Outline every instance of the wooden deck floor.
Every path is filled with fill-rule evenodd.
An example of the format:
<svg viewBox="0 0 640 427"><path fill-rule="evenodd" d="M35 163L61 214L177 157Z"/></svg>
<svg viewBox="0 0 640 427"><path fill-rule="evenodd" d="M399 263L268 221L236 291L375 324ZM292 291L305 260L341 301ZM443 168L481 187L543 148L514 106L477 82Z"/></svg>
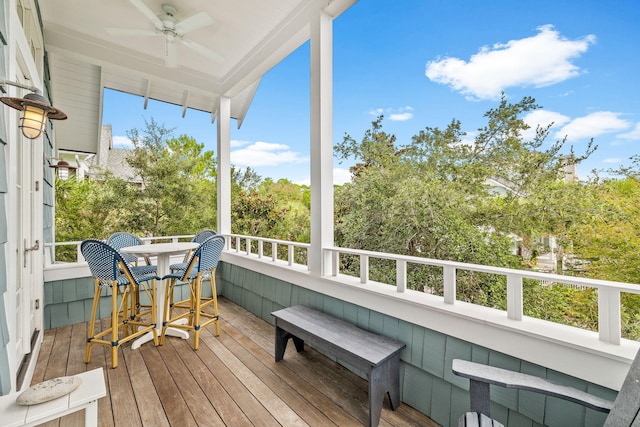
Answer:
<svg viewBox="0 0 640 427"><path fill-rule="evenodd" d="M274 349L273 326L225 299L219 298L222 334L215 338L210 327L201 334L200 350L193 351L190 341L167 337L164 346L145 345L133 351L127 343L120 350L119 367L110 369L110 357L105 346L94 346L90 364L83 363L87 323L79 324L46 331L32 383L105 366L107 397L99 400L99 426L252 426L341 426L362 425L367 421L368 407L367 381L311 349L297 355L293 345L289 345L283 361L275 363L273 353ZM403 403L395 412L391 410L385 397L380 426L438 426L432 420ZM82 413L67 416L46 426L82 426Z"/></svg>

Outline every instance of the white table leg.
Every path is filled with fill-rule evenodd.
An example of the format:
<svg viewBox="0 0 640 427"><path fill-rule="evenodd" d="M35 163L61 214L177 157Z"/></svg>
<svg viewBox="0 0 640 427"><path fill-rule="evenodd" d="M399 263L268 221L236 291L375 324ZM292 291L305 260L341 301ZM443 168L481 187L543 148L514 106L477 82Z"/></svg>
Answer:
<svg viewBox="0 0 640 427"><path fill-rule="evenodd" d="M164 303L166 291L165 280L159 280L156 284L156 330L159 337L161 335L164 318ZM159 254L157 260L158 264L157 275L162 278L170 273L170 256L167 254ZM143 344L153 340L153 334L150 332L143 335L132 342L131 349L137 349ZM188 331L175 328L167 328L165 335L180 337L183 339L188 339L189 335Z"/></svg>

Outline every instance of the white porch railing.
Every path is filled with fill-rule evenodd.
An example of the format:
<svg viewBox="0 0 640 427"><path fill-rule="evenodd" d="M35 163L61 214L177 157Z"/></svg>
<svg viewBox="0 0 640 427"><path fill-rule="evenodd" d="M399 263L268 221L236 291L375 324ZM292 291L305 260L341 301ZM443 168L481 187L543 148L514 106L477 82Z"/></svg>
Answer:
<svg viewBox="0 0 640 427"><path fill-rule="evenodd" d="M553 283L584 288L595 288L598 292L598 331L600 341L613 344L621 344L621 318L620 297L621 293L640 294L640 285L592 279L481 265L352 249L334 247L323 249L330 252L332 260L331 276L336 277L340 276L340 255L351 255L359 258L360 283L365 285L370 282L369 271L369 260L374 259L390 260L396 263L396 281L388 285L395 285L397 292L404 293L407 288L407 273L409 264L433 266L442 269L444 303L452 305L456 303L457 281L458 272L463 271L478 272L504 276L506 280L507 304L507 315L510 320L523 321L523 279L532 279L544 283ZM309 244L258 237L232 234L226 236L226 251L256 257L264 262L283 263L289 266L307 264L296 262L296 251L303 252L297 258L305 263L308 258ZM146 241L167 240L174 241L191 239L192 235L162 236L142 239ZM77 262L84 262L80 250L80 242L62 242L47 245L49 248L73 245L77 247ZM280 247L286 247L286 257L278 257ZM264 245L269 245L266 251Z"/></svg>

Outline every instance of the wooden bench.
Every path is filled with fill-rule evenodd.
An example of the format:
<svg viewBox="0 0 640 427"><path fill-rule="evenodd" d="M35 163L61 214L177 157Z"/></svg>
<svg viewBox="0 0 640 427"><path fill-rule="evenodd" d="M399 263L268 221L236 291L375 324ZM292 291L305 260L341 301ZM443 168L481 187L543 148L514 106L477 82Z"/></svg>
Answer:
<svg viewBox="0 0 640 427"><path fill-rule="evenodd" d="M452 363L452 371L457 375L470 379L470 389L471 411L460 418L458 426L473 425L483 426L500 425L490 418L490 384L498 385L504 387L532 391L577 403L594 410L608 414L604 427L619 427L640 425L640 361L640 350L634 360L619 392L614 402L609 401L568 386L561 385L542 378L494 367L458 359L454 359ZM486 424L476 420L483 419Z"/></svg>
<svg viewBox="0 0 640 427"><path fill-rule="evenodd" d="M0 425L5 427L24 426L35 426L77 411L85 410L85 426L98 427L98 399L106 395L103 368L98 368L77 375L82 381L78 388L69 394L47 402L29 406L23 406L16 404L16 399L21 392L15 392L0 397Z"/></svg>
<svg viewBox="0 0 640 427"><path fill-rule="evenodd" d="M303 351L305 342L318 350L332 355L339 361L366 372L369 382L369 426L377 426L380 418L384 395L388 393L392 410L394 410L400 405L399 372L400 351L407 345L388 338L362 329L352 324L308 307L297 305L270 313L275 317L275 362L283 359L288 339L292 338L298 352Z"/></svg>

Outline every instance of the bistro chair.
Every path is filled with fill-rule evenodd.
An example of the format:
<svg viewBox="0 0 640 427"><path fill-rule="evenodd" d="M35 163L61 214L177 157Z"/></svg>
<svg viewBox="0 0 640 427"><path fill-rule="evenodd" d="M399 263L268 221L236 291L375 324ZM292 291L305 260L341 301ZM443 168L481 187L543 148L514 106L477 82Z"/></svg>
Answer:
<svg viewBox="0 0 640 427"><path fill-rule="evenodd" d="M144 243L139 237L134 234L127 232L115 232L108 237L107 242L109 245L118 251L125 247L143 245ZM125 254L120 252L121 257L125 260L131 271L135 274L156 274L157 270L157 266L152 264L148 257L143 258L144 263L139 262L138 257L131 254ZM133 305L136 310L136 316L140 317L150 312L151 305L141 304L139 290L138 288L134 295Z"/></svg>
<svg viewBox="0 0 640 427"><path fill-rule="evenodd" d="M215 236L217 233L213 230L208 229L199 232L192 238L191 242L194 242L200 244L202 243L210 237ZM187 268L189 260L193 251L189 251L184 257L183 262L170 265L170 270L173 272L183 271Z"/></svg>
<svg viewBox="0 0 640 427"><path fill-rule="evenodd" d="M214 323L216 336L220 335L219 318L215 277L215 271L225 243L225 239L221 234L210 237L194 250L188 262L187 268L183 271L172 273L164 277L166 286L166 291L164 311L165 320L163 324L161 340L163 344L166 331L169 327L194 330L194 351L199 348L200 329ZM189 287L189 298L178 302L174 302L174 290L177 282L186 283ZM203 281L208 278L211 286L211 298L202 296ZM205 312L205 307L212 306L212 312ZM183 309L177 314L174 309ZM183 323L183 319L187 319L187 324Z"/></svg>
<svg viewBox="0 0 640 427"><path fill-rule="evenodd" d="M127 232L117 232L110 235L106 241L110 246L119 251L121 248L132 246L143 245L144 243L139 237L134 234ZM148 257L144 257L144 264L140 264L138 259L135 255L129 254L120 254L125 259L131 270L140 273L155 273L157 270L157 266L153 265Z"/></svg>
<svg viewBox="0 0 640 427"><path fill-rule="evenodd" d="M111 347L112 368L118 367L118 349L123 344L149 332L153 333L154 344L158 346L158 339L155 322L155 306L156 282L159 278L153 273L134 273L129 267L126 261L118 251L105 242L94 239L89 239L81 242L81 251L89 266L94 282L95 288L86 348L85 362L89 364L92 344L99 344ZM108 328L96 334L95 328L96 318L103 288L111 288L111 322ZM151 301L151 306L149 311L150 321L145 321L136 314L133 295L137 294L139 289L143 289ZM122 336L119 335L122 328Z"/></svg>

